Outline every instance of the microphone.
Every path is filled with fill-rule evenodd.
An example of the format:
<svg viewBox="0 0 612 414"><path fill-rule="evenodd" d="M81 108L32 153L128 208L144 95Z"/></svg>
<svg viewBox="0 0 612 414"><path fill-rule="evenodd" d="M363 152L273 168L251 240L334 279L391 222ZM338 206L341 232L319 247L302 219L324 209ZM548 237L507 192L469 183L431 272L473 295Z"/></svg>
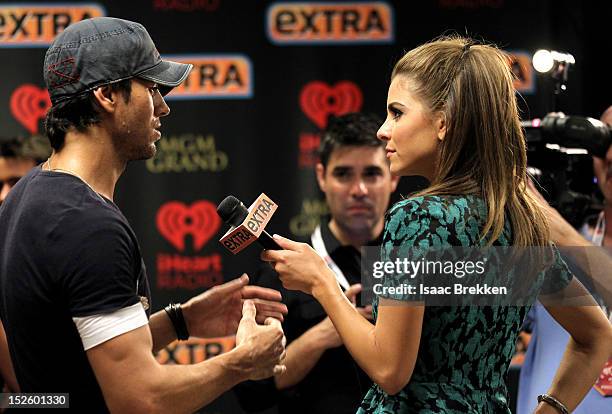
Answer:
<svg viewBox="0 0 612 414"><path fill-rule="evenodd" d="M264 229L277 207L275 203L264 194L262 193L249 209L238 199L231 195L226 197L217 207L217 212L222 220L233 227L221 238L220 242L229 250L235 254L242 250L254 241L260 244L264 249L275 250L282 250L270 234Z"/></svg>

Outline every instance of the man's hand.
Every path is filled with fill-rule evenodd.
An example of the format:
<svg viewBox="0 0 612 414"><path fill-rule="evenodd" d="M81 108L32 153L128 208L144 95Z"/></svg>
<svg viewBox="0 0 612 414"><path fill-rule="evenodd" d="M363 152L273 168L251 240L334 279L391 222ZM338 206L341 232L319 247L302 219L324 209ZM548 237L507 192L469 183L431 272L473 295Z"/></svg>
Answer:
<svg viewBox="0 0 612 414"><path fill-rule="evenodd" d="M334 326L329 317L327 317L312 328L314 333L316 334L317 341L323 349L330 349L339 347L343 344L342 340Z"/></svg>
<svg viewBox="0 0 612 414"><path fill-rule="evenodd" d="M252 380L264 379L285 372L286 367L281 364L285 357L285 348L286 340L279 320L269 317L265 319L263 326L257 324L256 320L257 310L252 300L246 300L243 306L243 315L239 325L236 337L236 350L244 350L243 355L239 362L241 368L248 378Z"/></svg>
<svg viewBox="0 0 612 414"><path fill-rule="evenodd" d="M372 305L368 305L364 307L357 307L357 296L362 290L362 285L358 283L352 285L344 292L347 297L351 303L355 306L359 313L366 319L373 321L372 309Z"/></svg>
<svg viewBox="0 0 612 414"><path fill-rule="evenodd" d="M279 302L282 298L280 292L275 290L256 286L248 286L249 278L244 274L239 278L214 287L199 295L192 298L181 306L190 336L201 337L221 337L235 334L241 320L243 305L246 299L251 299L256 309L256 321L262 323L268 318L273 318L283 322L283 315L287 314L287 306Z"/></svg>

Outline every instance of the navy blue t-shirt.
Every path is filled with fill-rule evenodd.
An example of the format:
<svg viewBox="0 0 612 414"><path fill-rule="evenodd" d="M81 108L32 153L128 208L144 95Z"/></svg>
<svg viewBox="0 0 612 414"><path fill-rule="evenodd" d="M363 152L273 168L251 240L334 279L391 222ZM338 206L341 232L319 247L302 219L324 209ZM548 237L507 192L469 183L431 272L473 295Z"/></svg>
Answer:
<svg viewBox="0 0 612 414"><path fill-rule="evenodd" d="M138 303L141 296L150 299L149 285L136 237L128 222L115 204L95 192L80 179L70 174L48 171L36 167L16 184L0 209L0 312L6 333L17 379L23 392L69 392L71 409L83 412L107 412L101 391L86 356L81 339L72 318L107 313Z"/></svg>

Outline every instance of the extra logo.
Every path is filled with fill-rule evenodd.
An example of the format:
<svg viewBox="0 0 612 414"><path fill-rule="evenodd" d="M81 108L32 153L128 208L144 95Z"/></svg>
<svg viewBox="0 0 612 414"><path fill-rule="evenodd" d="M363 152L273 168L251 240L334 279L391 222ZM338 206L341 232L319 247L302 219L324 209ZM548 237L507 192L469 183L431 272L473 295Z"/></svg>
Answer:
<svg viewBox="0 0 612 414"><path fill-rule="evenodd" d="M297 44L335 44L358 43L391 43L394 39L394 13L392 8L387 2L322 3L324 2L284 2L272 4L268 9L266 25L268 38L273 43L278 45Z"/></svg>
<svg viewBox="0 0 612 414"><path fill-rule="evenodd" d="M18 121L32 134L36 134L39 130L39 122L46 114L51 105L51 102L47 91L35 85L29 84L24 84L17 88L12 94L10 100L10 110L14 117Z"/></svg>
<svg viewBox="0 0 612 414"><path fill-rule="evenodd" d="M235 338L234 336L219 338L198 338L192 337L185 341L174 341L156 354L157 361L161 364L195 364L226 352L232 349L235 345Z"/></svg>
<svg viewBox="0 0 612 414"><path fill-rule="evenodd" d="M332 86L320 81L313 81L304 86L300 94L300 105L305 115L315 123L321 129L325 128L327 124L329 115L339 116L347 113L360 111L363 103L363 95L359 87L354 83L350 81L341 81Z"/></svg>
<svg viewBox="0 0 612 414"><path fill-rule="evenodd" d="M251 60L246 55L172 55L164 56L165 59L186 63L190 63L195 66L185 81L169 93L166 99L218 99L251 98L253 94L253 72Z"/></svg>
<svg viewBox="0 0 612 414"><path fill-rule="evenodd" d="M159 232L180 254L157 253L157 271L156 284L158 289L171 289L180 288L192 290L211 287L223 282L223 269L221 257L219 253L204 256L186 255L187 247L186 241L188 237L191 239L194 253L201 250L219 229L221 221L216 212L216 205L203 199L190 205L177 201L171 201L161 206L157 213L156 222Z"/></svg>
<svg viewBox="0 0 612 414"><path fill-rule="evenodd" d="M105 10L101 5L94 3L87 3L81 4L69 3L63 4L26 3L18 4L0 5L0 47L48 47L54 38L70 24L87 18L105 16Z"/></svg>
<svg viewBox="0 0 612 414"><path fill-rule="evenodd" d="M514 79L513 83L516 90L525 94L531 94L535 93L535 80L534 71L531 60L531 55L526 51L508 51L508 62L513 73Z"/></svg>
<svg viewBox="0 0 612 414"><path fill-rule="evenodd" d="M258 238L264 230L278 206L263 192L248 208L248 214L241 224L230 228L222 237L219 241L226 249L235 254L241 251L254 242Z"/></svg>

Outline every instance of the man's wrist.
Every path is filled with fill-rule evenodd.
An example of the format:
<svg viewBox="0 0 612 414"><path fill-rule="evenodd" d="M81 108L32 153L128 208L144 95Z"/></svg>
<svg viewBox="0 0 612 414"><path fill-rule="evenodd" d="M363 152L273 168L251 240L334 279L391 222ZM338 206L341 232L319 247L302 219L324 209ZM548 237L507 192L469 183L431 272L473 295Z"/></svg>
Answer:
<svg viewBox="0 0 612 414"><path fill-rule="evenodd" d="M173 326L178 340L187 340L189 337L189 332L182 308L180 304L171 302L169 305L164 308L164 310L168 316Z"/></svg>
<svg viewBox="0 0 612 414"><path fill-rule="evenodd" d="M235 347L230 351L224 354L226 357L224 363L225 368L240 382L250 379L250 373L252 370L252 361L251 352L247 345L241 344Z"/></svg>
<svg viewBox="0 0 612 414"><path fill-rule="evenodd" d="M329 336L324 333L325 327L322 326L323 322L320 322L314 326L309 330L305 333L307 340L307 344L310 348L309 351L314 352L322 352L328 349L332 348L332 346L329 342Z"/></svg>
<svg viewBox="0 0 612 414"><path fill-rule="evenodd" d="M194 331L192 326L191 315L191 311L192 309L190 304L189 301L185 303L180 305L184 319L186 327L189 333L193 332Z"/></svg>

